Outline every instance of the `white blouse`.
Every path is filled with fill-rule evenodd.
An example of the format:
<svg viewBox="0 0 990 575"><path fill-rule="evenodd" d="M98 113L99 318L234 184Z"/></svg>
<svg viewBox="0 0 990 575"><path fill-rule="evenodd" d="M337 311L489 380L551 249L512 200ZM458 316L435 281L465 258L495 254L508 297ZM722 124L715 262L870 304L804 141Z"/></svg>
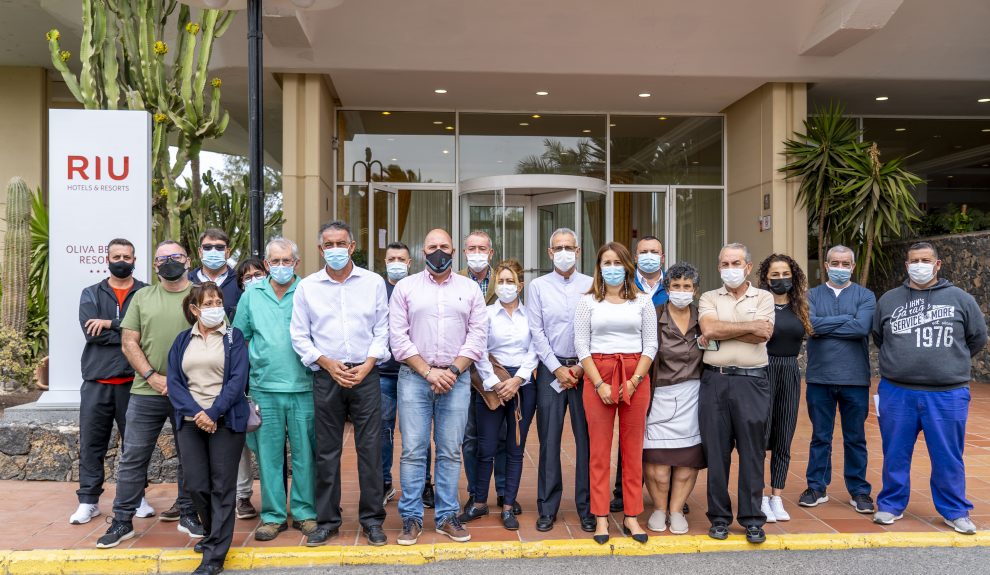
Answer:
<svg viewBox="0 0 990 575"><path fill-rule="evenodd" d="M579 361L595 353L609 354L620 353L639 353L653 360L658 350L657 319L656 310L649 296L640 292L634 300L616 304L605 301L597 301L592 294L583 295L577 304L574 321L575 347Z"/></svg>
<svg viewBox="0 0 990 575"><path fill-rule="evenodd" d="M500 381L494 372L488 357L488 353L495 357L503 367L518 367L518 371L513 375L522 379L524 385L529 384L533 371L537 368L538 358L532 340L527 314L524 305L520 304L510 316L501 303L497 302L486 307L489 319L488 352L475 364L483 380L485 389L489 391Z"/></svg>

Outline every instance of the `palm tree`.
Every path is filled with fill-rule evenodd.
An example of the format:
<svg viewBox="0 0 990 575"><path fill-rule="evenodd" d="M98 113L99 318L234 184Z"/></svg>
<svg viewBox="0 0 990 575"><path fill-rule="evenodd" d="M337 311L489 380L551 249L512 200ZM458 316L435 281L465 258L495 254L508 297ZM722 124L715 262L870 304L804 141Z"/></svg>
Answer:
<svg viewBox="0 0 990 575"><path fill-rule="evenodd" d="M604 145L604 140L590 139L579 139L574 149L567 148L561 141L549 138L544 140L545 151L539 155L531 155L520 160L516 167L516 174L560 174L596 177L604 179L606 155Z"/></svg>

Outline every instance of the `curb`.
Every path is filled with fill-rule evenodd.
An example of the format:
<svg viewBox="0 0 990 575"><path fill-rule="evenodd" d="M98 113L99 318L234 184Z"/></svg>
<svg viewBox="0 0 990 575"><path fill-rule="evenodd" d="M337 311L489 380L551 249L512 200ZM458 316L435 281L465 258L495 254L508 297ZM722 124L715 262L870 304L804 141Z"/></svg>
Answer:
<svg viewBox="0 0 990 575"><path fill-rule="evenodd" d="M981 531L971 537L949 532L851 534L804 534L770 535L761 546L747 544L743 535L733 535L724 541L716 541L704 535L653 537L644 546L622 536L605 545L598 545L589 539L565 540L425 544L405 547L396 545L377 547L355 546L236 548L230 550L224 567L229 570L249 570L269 568L338 566L347 565L419 565L440 561L570 557L575 556L638 556L717 552L770 550L780 551L915 547L965 547L990 546L990 531ZM0 575L57 575L156 574L190 572L198 566L201 557L190 550L143 549L112 549L0 551Z"/></svg>

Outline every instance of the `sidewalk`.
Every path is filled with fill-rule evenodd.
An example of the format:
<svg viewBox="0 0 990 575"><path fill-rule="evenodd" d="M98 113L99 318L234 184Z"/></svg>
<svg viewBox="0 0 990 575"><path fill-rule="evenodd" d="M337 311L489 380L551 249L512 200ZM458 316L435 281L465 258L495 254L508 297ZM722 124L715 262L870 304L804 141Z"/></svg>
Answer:
<svg viewBox="0 0 990 575"><path fill-rule="evenodd" d="M796 502L805 485L804 473L811 430L803 403L793 447L790 475L784 498L792 521L766 525L767 534L866 534L890 532L934 532L949 531L933 508L928 483L930 464L923 439L919 440L913 475L912 500L903 520L886 527L872 523L869 517L853 512L842 483L842 444L838 424L834 444L831 502L813 509L800 508ZM68 525L68 517L76 507L75 484L38 482L0 481L0 514L9 528L0 534L0 550L59 549L92 549L107 527L104 521L111 509L115 486L109 484L99 506L104 515L83 526ZM496 513L468 525L474 542L531 542L574 539L590 540L590 535L581 531L573 503L571 441L564 441L565 494L557 525L549 534L535 531L538 445L535 423L530 435L519 500L524 510L517 533L502 529ZM971 515L979 530L990 530L990 384L973 384L966 450L969 499L976 505ZM352 436L348 433L345 446L343 496L344 522L340 536L328 543L333 546L363 546L366 542L359 535L357 517L358 484ZM175 525L155 518L133 520L138 536L121 544L120 548L191 548L189 537L176 531ZM236 521L234 545L258 548L302 545L303 536L291 528L272 542L260 543L252 537L259 521ZM691 535L705 535L709 525L705 517L705 476L703 472L689 502ZM881 462L879 429L873 412L866 422L871 459L868 477L876 495L880 487ZM146 496L158 512L169 508L175 497L175 485L151 485ZM402 528L394 501L387 506L386 532L392 544ZM420 540L421 544L445 543L449 540L427 529ZM619 539L621 514L613 514L613 541ZM644 525L652 510L647 501L647 510L640 519ZM432 512L427 510L425 520L427 528L432 526ZM260 495L255 489L254 506L260 507ZM735 535L744 532L736 525L732 526ZM653 536L668 539L678 537L667 534ZM463 478L461 500L466 498ZM494 507L494 492L488 502ZM733 476L730 491L735 491Z"/></svg>

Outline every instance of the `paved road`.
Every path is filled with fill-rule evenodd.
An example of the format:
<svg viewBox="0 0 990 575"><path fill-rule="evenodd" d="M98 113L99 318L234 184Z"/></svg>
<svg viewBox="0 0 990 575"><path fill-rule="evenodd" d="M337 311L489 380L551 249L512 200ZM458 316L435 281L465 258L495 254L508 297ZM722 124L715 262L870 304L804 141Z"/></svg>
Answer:
<svg viewBox="0 0 990 575"><path fill-rule="evenodd" d="M751 574L755 575L778 574L795 575L799 574L936 575L970 575L990 572L990 548L928 548L894 549L875 549L834 551L782 551L692 554L645 557L564 558L496 561L449 561L420 566L367 566L264 570L252 571L258 575L463 575L471 573L537 573L541 575L565 575L619 573L627 575L660 573L702 575Z"/></svg>

